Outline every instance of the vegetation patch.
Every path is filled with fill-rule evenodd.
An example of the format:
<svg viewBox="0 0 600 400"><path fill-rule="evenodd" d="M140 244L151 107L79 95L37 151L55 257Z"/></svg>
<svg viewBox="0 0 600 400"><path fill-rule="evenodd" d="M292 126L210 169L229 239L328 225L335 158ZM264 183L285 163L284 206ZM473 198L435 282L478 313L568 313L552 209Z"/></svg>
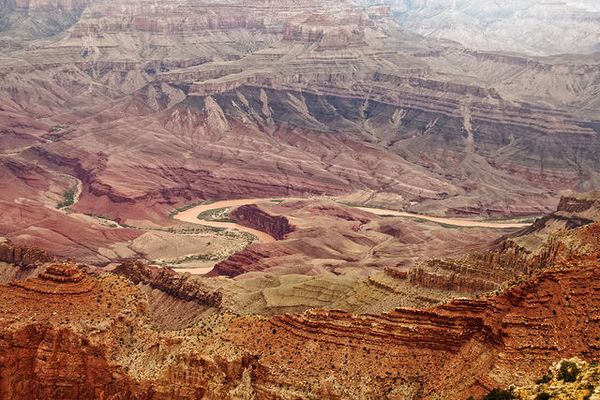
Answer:
<svg viewBox="0 0 600 400"><path fill-rule="evenodd" d="M557 379L566 382L575 382L579 374L580 370L576 363L568 360L565 360L561 362L559 370L558 369Z"/></svg>
<svg viewBox="0 0 600 400"><path fill-rule="evenodd" d="M56 208L61 209L69 207L73 205L75 201L75 196L76 190L74 189L70 189L66 191L65 191L63 195L63 201L58 204Z"/></svg>
<svg viewBox="0 0 600 400"><path fill-rule="evenodd" d="M229 213L232 208L226 207L222 208L204 211L197 216L198 219L207 221L222 222L234 222L229 217Z"/></svg>
<svg viewBox="0 0 600 400"><path fill-rule="evenodd" d="M513 389L509 388L510 389L503 389L495 388L482 399L484 400L511 400L516 399L516 398L513 392Z"/></svg>
<svg viewBox="0 0 600 400"><path fill-rule="evenodd" d="M197 261L221 261L224 257L219 255L211 254L198 254L196 255L189 255L181 258L170 260L157 260L153 261L162 265L178 265L192 262Z"/></svg>

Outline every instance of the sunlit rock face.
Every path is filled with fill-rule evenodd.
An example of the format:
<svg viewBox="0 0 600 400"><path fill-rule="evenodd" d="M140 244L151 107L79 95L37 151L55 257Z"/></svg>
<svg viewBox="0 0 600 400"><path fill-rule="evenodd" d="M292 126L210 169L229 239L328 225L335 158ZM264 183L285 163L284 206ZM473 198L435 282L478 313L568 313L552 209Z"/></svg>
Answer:
<svg viewBox="0 0 600 400"><path fill-rule="evenodd" d="M600 3L594 0L569 0L557 2L538 0L518 0L498 2L493 0L389 0L397 19L405 28L430 37L454 40L470 47L483 50L523 52L534 55L546 55L566 53L590 53L600 50ZM372 0L363 0L362 3L382 3Z"/></svg>

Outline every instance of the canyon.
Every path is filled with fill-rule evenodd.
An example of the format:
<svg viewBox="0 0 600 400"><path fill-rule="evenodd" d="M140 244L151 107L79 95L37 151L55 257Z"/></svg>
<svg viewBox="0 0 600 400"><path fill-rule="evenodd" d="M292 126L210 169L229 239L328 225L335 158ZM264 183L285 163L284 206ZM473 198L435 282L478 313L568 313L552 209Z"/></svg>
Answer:
<svg viewBox="0 0 600 400"><path fill-rule="evenodd" d="M490 1L170 0L0 0L0 399L452 399L483 399L501 391L530 400L545 390L569 398L600 395L596 373L600 344L600 64L597 6L586 0L532 5L523 0L508 2L503 10ZM562 382L557 369L567 359L583 371L574 382Z"/></svg>
<svg viewBox="0 0 600 400"><path fill-rule="evenodd" d="M512 385L529 386L557 360L572 357L593 360L598 357L600 275L597 266L600 259L600 223L588 220L583 225L547 232L545 244L521 257L533 267L524 274L512 273L513 281L505 281L495 293L449 300L424 308L392 306L387 312L365 313L310 307L303 312L263 314L234 311L239 303L228 298L232 292L209 281L138 263L124 263L111 271L34 256L15 258L14 254L43 254L32 250L19 249L4 242L1 261L17 262L11 269L36 271L28 276L16 276L9 285L0 285L1 333L0 394L7 399L47 397L55 399L92 398L185 399L202 398L337 398L460 399L487 394L492 388ZM598 213L598 193L562 199L562 208L545 219L546 223L572 212L568 221ZM470 256L476 260L507 258L509 245ZM539 226L534 232L529 228L505 238L505 243L543 232ZM486 263L486 267L506 272L505 263ZM538 263L540 254L545 254L543 266ZM23 366L35 364L35 371Z"/></svg>
<svg viewBox="0 0 600 400"><path fill-rule="evenodd" d="M72 10L77 20L65 19L60 32L41 31L26 39L17 34L22 24L3 24L2 33L28 45L23 48L6 43L0 50L0 116L3 128L0 158L4 188L11 188L0 204L6 222L0 232L17 243L44 247L62 255L75 255L89 262L107 262L136 253L123 249L143 231L107 230L105 225L78 216L82 213L134 227L169 226L169 212L194 201L259 197L339 196L359 204L439 216L478 216L502 217L538 215L552 211L562 190L590 190L600 186L598 157L598 60L595 55L538 57L466 49L457 44L424 38L402 28L384 7L360 7L344 2L229 2L221 4L179 1L161 5L135 0L119 8L109 1L54 3L4 3L6 12L50 21L57 10ZM51 209L79 181L82 193L68 218ZM68 233L83 230L93 243L78 243Z"/></svg>
<svg viewBox="0 0 600 400"><path fill-rule="evenodd" d="M568 0L557 2L543 2L520 0L507 3L498 3L492 0L389 0L384 2L361 0L360 4L388 4L399 23L411 30L426 36L456 41L469 47L490 51L505 51L525 53L533 55L582 54L597 52L599 48L600 38L597 27L600 22L600 8L595 0Z"/></svg>

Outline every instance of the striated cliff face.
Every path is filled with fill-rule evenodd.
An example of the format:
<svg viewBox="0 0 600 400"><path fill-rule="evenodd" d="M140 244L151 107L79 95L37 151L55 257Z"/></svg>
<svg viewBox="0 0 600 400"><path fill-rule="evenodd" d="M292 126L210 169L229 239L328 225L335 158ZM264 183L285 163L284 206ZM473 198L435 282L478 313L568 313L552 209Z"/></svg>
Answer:
<svg viewBox="0 0 600 400"><path fill-rule="evenodd" d="M276 239L280 240L293 231L293 227L285 216L272 215L262 210L257 205L248 205L235 208L230 214L229 216L241 224L267 233Z"/></svg>
<svg viewBox="0 0 600 400"><path fill-rule="evenodd" d="M149 324L148 303L144 294L125 279L110 275L95 277L85 275L73 264L54 264L48 268L47 273L18 285L0 287L2 331L0 337L0 397L7 400L46 397L59 400L90 398L155 399L196 399L200 397L210 399L236 398L236 394L251 395L250 372L256 365L254 357L234 349L230 351L221 347L221 355L207 348L218 342L222 324L226 325L228 317L219 316L205 318L202 324L182 334L158 330ZM23 320L23 312L31 314L32 320Z"/></svg>
<svg viewBox="0 0 600 400"><path fill-rule="evenodd" d="M554 215L569 215L574 219L580 219L581 221L580 225L584 225L593 221L600 219L600 192L594 192L590 193L581 193L568 196L563 196L560 201L557 211ZM570 224L573 225L574 221Z"/></svg>
<svg viewBox="0 0 600 400"><path fill-rule="evenodd" d="M187 301L191 301L211 307L220 308L222 301L222 293L211 289L205 286L198 280L193 280L188 277L183 276L169 269L146 265L140 262L128 261L121 264L114 269L113 273L124 276L136 284L144 284L167 294L177 299Z"/></svg>
<svg viewBox="0 0 600 400"><path fill-rule="evenodd" d="M4 242L0 242L0 262L20 265L26 267L32 267L50 262L54 259L54 258L44 251L37 248L20 246L15 245L8 241Z"/></svg>
<svg viewBox="0 0 600 400"><path fill-rule="evenodd" d="M129 381L121 368L110 365L104 357L103 349L89 344L89 340L67 329L53 329L44 325L31 325L11 333L4 332L0 341L2 352L0 359L0 368L2 379L0 387L0 395L5 399L43 398L64 399L101 398L105 396L119 396L124 399L131 399L135 398L130 387L134 386ZM50 355L49 359L44 355Z"/></svg>
<svg viewBox="0 0 600 400"><path fill-rule="evenodd" d="M556 211L535 221L532 225L519 231L497 239L489 251L473 252L465 256L453 259L438 259L434 258L421 261L409 273L388 269L387 273L398 278L405 279L423 287L434 287L450 290L490 291L500 288L503 283L515 277L548 267L565 259L565 249L569 249L569 257L577 258L585 255L590 249L584 249L578 241L571 238L581 232L590 232L591 248L595 248L596 239L593 232L598 228L593 223L600 221L599 192L589 192L562 196ZM573 231L580 227L585 227L578 231Z"/></svg>
<svg viewBox="0 0 600 400"><path fill-rule="evenodd" d="M0 232L23 244L37 244L58 254L98 262L117 258L100 255L100 246L113 253L136 233L109 231L49 210L74 183L64 173L83 182L80 199L73 211L105 216L122 224L146 220L166 226L171 209L203 199L374 193L362 199L374 205L390 204L422 213L497 216L542 214L555 209L558 190L589 190L600 186L598 154L598 57L534 57L466 49L455 43L436 41L411 34L395 22L387 7L362 8L345 1L232 1L222 2L178 0L165 3L144 0L79 2L81 1L33 1L3 2L9 13L0 12L0 122L10 133L0 155L0 165L12 170L3 183L13 182L0 204L7 221L0 222ZM33 235L23 231L31 224L43 230ZM82 234L71 237L66 226ZM95 245L77 242L80 235ZM30 45L30 38L45 38ZM15 225L20 215L26 223Z"/></svg>
<svg viewBox="0 0 600 400"><path fill-rule="evenodd" d="M599 304L600 274L597 265L600 254L600 224L596 223L564 233L561 239L564 244L553 266L519 282L497 296L475 299L459 299L431 308L400 308L386 314L353 314L341 311L314 309L301 314L231 316L227 314L207 314L191 325L173 331L153 325L146 292L114 274L87 275L71 263L52 264L38 277L0 288L0 377L0 395L7 400L45 396L61 400L118 395L125 399L187 399L280 398L291 392L300 398L349 398L459 399L486 394L493 388L510 384L525 385L542 376L548 365L558 359L576 356L589 361L600 356ZM150 283L163 280L152 269L142 273Z"/></svg>
<svg viewBox="0 0 600 400"><path fill-rule="evenodd" d="M300 315L284 315L259 323L250 319L239 321L230 334L235 343L244 343L262 355L261 362L268 372L256 379L264 392L274 396L280 390L298 390L298 380L322 396L339 396L345 398L379 397L383 392L401 398L462 399L472 395L482 395L500 384L513 383L516 376L524 383L541 374L550 362L559 357L577 355L588 358L598 357L597 333L598 288L600 276L593 263L545 272L497 297L486 300L460 300L429 310L400 309L382 316L356 315L340 312L313 311ZM370 385L360 386L366 367L369 371ZM268 341L259 336L259 332L270 332ZM247 343L248 337L257 338Z"/></svg>

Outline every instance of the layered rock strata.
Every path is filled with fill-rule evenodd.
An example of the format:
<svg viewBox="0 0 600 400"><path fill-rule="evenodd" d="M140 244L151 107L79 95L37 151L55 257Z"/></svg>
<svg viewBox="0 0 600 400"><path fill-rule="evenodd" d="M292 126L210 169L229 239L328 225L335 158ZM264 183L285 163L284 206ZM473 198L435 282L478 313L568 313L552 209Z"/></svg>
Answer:
<svg viewBox="0 0 600 400"><path fill-rule="evenodd" d="M149 325L146 295L126 280L110 274L89 277L72 264L55 264L44 274L20 285L0 286L1 335L0 394L8 400L44 396L60 399L119 395L124 398L152 399L237 398L271 398L293 393L298 397L349 398L463 399L471 395L482 396L493 388L510 384L526 385L542 375L553 360L575 356L590 360L599 357L600 276L597 266L600 245L599 224L595 223L572 231L562 238L564 245L560 258L551 268L541 271L494 297L475 299L461 299L428 309L401 308L386 314L353 314L341 311L312 310L305 313L263 317L208 316L189 328L174 331L157 329ZM584 243L588 250L585 254L573 251Z"/></svg>
<svg viewBox="0 0 600 400"><path fill-rule="evenodd" d="M293 231L293 228L284 216L271 215L254 205L249 205L245 206L241 206L236 208L230 213L230 217L234 219L241 224L267 233L278 240L284 239L285 236Z"/></svg>
<svg viewBox="0 0 600 400"><path fill-rule="evenodd" d="M192 279L190 277L183 276L170 269L151 266L138 261L128 261L121 264L114 269L113 273L124 276L136 284L143 284L159 290L177 299L187 301L191 301L211 307L219 308L222 302L222 293L204 286L201 281Z"/></svg>

